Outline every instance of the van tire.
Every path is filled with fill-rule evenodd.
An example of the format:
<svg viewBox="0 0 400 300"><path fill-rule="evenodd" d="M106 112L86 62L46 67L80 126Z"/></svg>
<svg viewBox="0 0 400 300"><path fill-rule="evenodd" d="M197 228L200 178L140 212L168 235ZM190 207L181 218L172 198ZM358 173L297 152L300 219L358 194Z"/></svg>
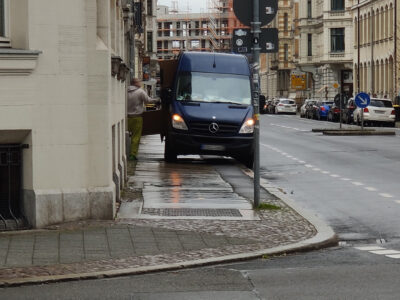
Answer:
<svg viewBox="0 0 400 300"><path fill-rule="evenodd" d="M176 162L177 160L177 155L176 151L171 144L171 143L167 137L165 141L164 156L164 160L167 162Z"/></svg>
<svg viewBox="0 0 400 300"><path fill-rule="evenodd" d="M242 156L243 157L239 158L239 161L243 163L247 168L252 169L253 169L254 163L254 153L250 155Z"/></svg>

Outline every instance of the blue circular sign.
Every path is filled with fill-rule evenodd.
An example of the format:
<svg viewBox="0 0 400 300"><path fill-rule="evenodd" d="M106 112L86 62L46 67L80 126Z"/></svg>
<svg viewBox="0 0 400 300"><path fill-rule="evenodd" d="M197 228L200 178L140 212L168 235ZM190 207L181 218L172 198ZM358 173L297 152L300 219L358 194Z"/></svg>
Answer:
<svg viewBox="0 0 400 300"><path fill-rule="evenodd" d="M366 108L370 103L370 97L367 93L361 92L356 95L354 100L356 105L361 108Z"/></svg>

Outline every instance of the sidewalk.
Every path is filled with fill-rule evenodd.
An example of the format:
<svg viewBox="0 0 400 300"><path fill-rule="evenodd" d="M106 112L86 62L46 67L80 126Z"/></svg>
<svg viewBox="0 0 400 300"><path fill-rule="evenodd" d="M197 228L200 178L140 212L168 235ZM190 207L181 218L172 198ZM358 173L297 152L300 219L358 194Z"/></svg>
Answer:
<svg viewBox="0 0 400 300"><path fill-rule="evenodd" d="M292 201L265 180L261 180L262 185L261 198L263 202L278 206L280 210L262 210L256 213L251 208L252 172L238 167L230 160L223 166L194 157L186 158L176 164L165 164L163 160L163 145L156 136L142 138L138 164L130 163L129 185L124 192L119 213L115 221L85 221L53 226L45 230L0 233L0 286L4 286L87 278L97 278L166 270L246 259L312 249L334 244L337 240L333 231L314 216L297 207Z"/></svg>

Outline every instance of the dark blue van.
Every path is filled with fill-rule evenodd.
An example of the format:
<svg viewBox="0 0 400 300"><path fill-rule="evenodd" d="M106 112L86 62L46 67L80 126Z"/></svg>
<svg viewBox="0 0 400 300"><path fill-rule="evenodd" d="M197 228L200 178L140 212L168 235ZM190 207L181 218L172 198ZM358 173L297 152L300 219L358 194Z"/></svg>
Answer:
<svg viewBox="0 0 400 300"><path fill-rule="evenodd" d="M165 133L165 161L170 162L176 161L178 155L195 154L205 154L230 156L242 161L247 167L252 167L254 155L254 143L253 134L255 121L253 116L251 75L249 65L246 57L241 55L204 52L185 52L180 55L172 75L165 72L162 77L174 76L165 102L167 109L167 124Z"/></svg>

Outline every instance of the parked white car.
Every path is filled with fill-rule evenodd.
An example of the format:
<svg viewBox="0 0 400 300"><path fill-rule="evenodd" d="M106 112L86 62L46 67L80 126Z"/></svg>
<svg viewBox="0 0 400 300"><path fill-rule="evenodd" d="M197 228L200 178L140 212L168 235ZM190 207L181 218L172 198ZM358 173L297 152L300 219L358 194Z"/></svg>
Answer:
<svg viewBox="0 0 400 300"><path fill-rule="evenodd" d="M295 101L291 99L284 98L280 98L277 103L275 107L275 112L276 114L283 113L287 113L296 114L297 112L297 106Z"/></svg>
<svg viewBox="0 0 400 300"><path fill-rule="evenodd" d="M305 117L306 113L306 105L309 103L315 103L318 101L314 99L305 99L305 100L303 104L300 108L300 117L303 118Z"/></svg>
<svg viewBox="0 0 400 300"><path fill-rule="evenodd" d="M383 123L389 126L394 127L395 123L395 111L393 107L392 101L388 99L383 99L371 98L370 104L368 107L363 109L358 107L354 110L353 116L355 124L361 125L361 111L364 110L364 122L368 124L375 123Z"/></svg>

